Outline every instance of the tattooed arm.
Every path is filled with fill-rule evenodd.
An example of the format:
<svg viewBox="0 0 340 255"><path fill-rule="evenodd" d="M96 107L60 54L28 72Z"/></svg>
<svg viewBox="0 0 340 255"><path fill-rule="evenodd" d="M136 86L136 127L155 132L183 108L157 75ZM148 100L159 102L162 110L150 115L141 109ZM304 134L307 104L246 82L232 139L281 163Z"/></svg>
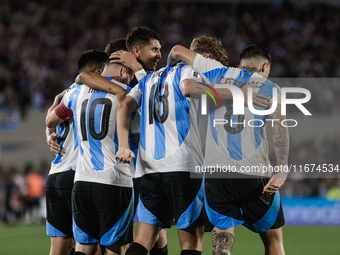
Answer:
<svg viewBox="0 0 340 255"><path fill-rule="evenodd" d="M230 229L221 230L214 227L212 231L212 237L213 251L212 255L230 255L233 247L235 236L235 227L229 228Z"/></svg>
<svg viewBox="0 0 340 255"><path fill-rule="evenodd" d="M274 119L273 124L273 142L278 166L279 166L281 171L273 176L263 190L263 193L267 194L271 194L278 190L284 183L286 178L288 174L288 165L289 143L289 133L287 127L282 126L281 121L285 119L285 117L281 115L281 104L278 104L277 108L272 115L272 119Z"/></svg>

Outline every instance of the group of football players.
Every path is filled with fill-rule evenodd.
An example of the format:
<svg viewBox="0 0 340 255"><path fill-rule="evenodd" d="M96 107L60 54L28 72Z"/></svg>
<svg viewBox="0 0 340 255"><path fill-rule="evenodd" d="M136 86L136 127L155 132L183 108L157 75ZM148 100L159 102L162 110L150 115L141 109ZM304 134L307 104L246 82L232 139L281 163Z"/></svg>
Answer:
<svg viewBox="0 0 340 255"><path fill-rule="evenodd" d="M197 255L202 254L204 231L212 231L213 254L231 254L235 235L235 226L242 224L253 231L259 233L264 244L266 254L284 254L282 234L284 218L278 189L284 184L287 173L281 172L274 174L257 172L251 175L238 171L208 178L200 172L196 172L197 166L219 164L239 167L247 165L270 165L268 158L268 144L264 125L245 125L250 118L264 123L265 115L255 115L249 111L246 102L244 115L233 115L233 95L230 90L217 86L229 83L239 87L246 98L251 97L256 109L265 109L271 105L273 90L280 94L280 87L267 80L271 66L271 56L263 46L251 45L242 50L239 68L228 67L227 54L220 41L208 34L194 38L189 49L179 45L174 46L167 59L167 66L155 71L161 56L161 37L153 30L143 27L136 27L130 31L125 39L112 40L104 50L90 50L83 53L78 60L78 76L70 88L57 95L46 116L46 135L49 148L55 155L46 184L47 217L46 230L51 239L51 254L91 254L164 255L168 254L166 229L176 224L183 255ZM289 137L287 128L281 125L282 116L279 103L273 115L273 140L278 165L284 166L288 164ZM218 95L221 105L208 103L208 115L200 115L201 97L212 90ZM214 118L227 120L224 125L215 125ZM137 233L133 235L133 220L137 217ZM246 94L251 88L252 94Z"/></svg>

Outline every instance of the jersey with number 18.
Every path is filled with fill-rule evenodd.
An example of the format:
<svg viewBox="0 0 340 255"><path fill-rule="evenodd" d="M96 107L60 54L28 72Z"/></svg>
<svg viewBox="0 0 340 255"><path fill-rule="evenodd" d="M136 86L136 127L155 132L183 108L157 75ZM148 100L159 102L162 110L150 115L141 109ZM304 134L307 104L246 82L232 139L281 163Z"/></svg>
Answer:
<svg viewBox="0 0 340 255"><path fill-rule="evenodd" d="M137 161L136 178L145 175L143 174L174 172L194 172L196 166L200 166L203 162L203 157L199 132L197 125L197 100L193 100L185 97L180 88L181 82L187 79L192 79L201 82L201 78L197 74L191 67L185 64L179 64L173 67L163 68L144 77L131 91L128 95L134 98L134 99L141 108L140 135L140 142Z"/></svg>

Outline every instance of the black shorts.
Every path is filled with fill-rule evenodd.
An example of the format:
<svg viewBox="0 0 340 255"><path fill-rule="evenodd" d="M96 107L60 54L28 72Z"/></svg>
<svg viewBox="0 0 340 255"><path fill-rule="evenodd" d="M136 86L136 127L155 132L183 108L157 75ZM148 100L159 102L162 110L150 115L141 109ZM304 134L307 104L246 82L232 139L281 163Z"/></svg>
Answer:
<svg viewBox="0 0 340 255"><path fill-rule="evenodd" d="M243 178L238 179L234 178L226 179L205 179L205 209L210 222L216 227L220 229L225 229L242 224L254 232L261 233L271 228L273 229L282 227L285 223L280 196L278 191L271 195L262 194L263 189L269 180L269 178L259 177Z"/></svg>
<svg viewBox="0 0 340 255"><path fill-rule="evenodd" d="M133 178L133 182L134 196L134 214L133 214L135 217L136 213L137 206L138 204L140 191L140 187L141 177L137 178Z"/></svg>
<svg viewBox="0 0 340 255"><path fill-rule="evenodd" d="M52 174L48 176L45 186L47 215L46 230L47 235L54 237L73 237L72 228L72 216L71 197L75 172L71 170L64 172Z"/></svg>
<svg viewBox="0 0 340 255"><path fill-rule="evenodd" d="M202 211L204 200L204 190L202 178L190 178L190 172L172 172L170 173L161 173L147 174L142 176L140 186L140 194L137 211L138 220L144 223L158 226L169 227L176 224L178 229L184 229L194 224L201 227L204 223Z"/></svg>
<svg viewBox="0 0 340 255"><path fill-rule="evenodd" d="M129 243L133 241L133 224L132 222L133 206L134 197L132 188L115 186L111 185L79 181L78 181L74 185L72 195L73 229L74 237L75 241L84 244L100 242L101 245L106 246L111 245L122 239L125 243Z"/></svg>

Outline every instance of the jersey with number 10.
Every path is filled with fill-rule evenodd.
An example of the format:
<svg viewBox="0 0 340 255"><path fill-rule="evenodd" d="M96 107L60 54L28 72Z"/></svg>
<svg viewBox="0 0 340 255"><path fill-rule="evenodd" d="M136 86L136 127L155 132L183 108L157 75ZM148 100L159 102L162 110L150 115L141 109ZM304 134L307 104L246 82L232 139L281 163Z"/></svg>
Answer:
<svg viewBox="0 0 340 255"><path fill-rule="evenodd" d="M258 171L243 171L245 166L253 166L258 169L264 166L268 167L270 164L268 157L268 143L265 130L267 121L265 115L257 115L250 112L249 108L245 106L244 115L234 115L232 101L229 101L215 109L210 108L209 113L206 143L205 166L217 166L224 167L235 166L236 170L245 174L264 176L270 177L271 173L268 171L263 173ZM220 62L206 58L197 53L193 66L202 76L205 81L214 84L226 84L241 87L247 84L257 84L252 90L272 98L273 94L273 88L277 90L278 105L280 102L280 89L276 84L257 74L236 68L230 68L223 66Z"/></svg>
<svg viewBox="0 0 340 255"><path fill-rule="evenodd" d="M197 124L197 100L188 99L183 94L180 88L181 82L187 79L201 80L191 67L184 64L178 64L178 65L161 69L144 77L131 91L128 95L134 98L137 103L141 108L140 135L140 142L137 161L136 178L146 174L182 171L189 172L194 172L196 166L202 166L203 158Z"/></svg>
<svg viewBox="0 0 340 255"><path fill-rule="evenodd" d="M116 116L119 104L116 96L99 90L92 89L85 85L80 85L75 88L67 92L64 97L62 103L62 108L65 112L72 111L77 130L76 129L77 136L80 142L80 153L77 164L77 170L75 176L75 181L83 181L127 187L132 187L132 179L129 165L121 162L116 162L115 156L117 149ZM106 77L110 80L112 78ZM127 86L122 84L125 88Z"/></svg>

